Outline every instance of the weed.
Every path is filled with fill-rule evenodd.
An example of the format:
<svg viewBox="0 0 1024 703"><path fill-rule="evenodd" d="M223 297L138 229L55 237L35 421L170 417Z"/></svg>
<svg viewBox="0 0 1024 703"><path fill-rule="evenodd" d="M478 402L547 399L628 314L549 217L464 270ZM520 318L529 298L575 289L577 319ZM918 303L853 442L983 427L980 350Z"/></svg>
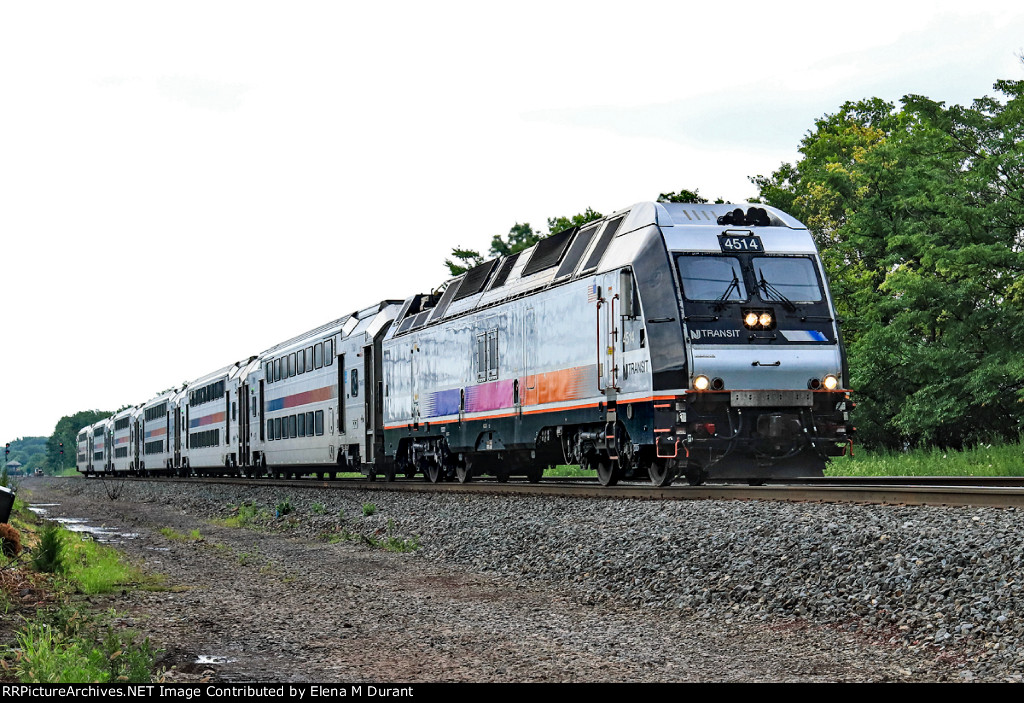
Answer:
<svg viewBox="0 0 1024 703"><path fill-rule="evenodd" d="M251 564L260 556L257 548L254 548L252 552L243 552L238 555L238 563L243 566Z"/></svg>
<svg viewBox="0 0 1024 703"><path fill-rule="evenodd" d="M293 509L289 499L286 498L280 502L275 506L276 510L276 516L279 517L286 515L292 512Z"/></svg>
<svg viewBox="0 0 1024 703"><path fill-rule="evenodd" d="M371 516L377 511L377 506L373 503L364 503L362 506L362 512L365 517Z"/></svg>
<svg viewBox="0 0 1024 703"><path fill-rule="evenodd" d="M258 509L254 502L246 502L233 507L231 510L233 514L229 517L215 522L227 527L243 527L248 526L258 521L267 519L269 517L266 511Z"/></svg>
<svg viewBox="0 0 1024 703"><path fill-rule="evenodd" d="M419 537L415 536L411 539L405 539L394 536L394 525L393 520L388 519L387 528L387 535L385 539L377 541L377 546L380 546L387 551L398 552L409 552L417 550L421 547Z"/></svg>
<svg viewBox="0 0 1024 703"><path fill-rule="evenodd" d="M87 538L77 538L69 536L64 539L66 543L65 562L65 575L68 580L76 585L81 592L87 594L107 593L129 583L138 581L141 577L137 570L123 563L117 551Z"/></svg>
<svg viewBox="0 0 1024 703"><path fill-rule="evenodd" d="M324 515L326 511L326 506L322 503L314 503L311 507L313 513L317 515Z"/></svg>
<svg viewBox="0 0 1024 703"><path fill-rule="evenodd" d="M169 539L176 541L187 541L196 542L204 540L199 530L200 529L192 529L188 535L178 532L172 528L166 527L160 529L159 532Z"/></svg>
<svg viewBox="0 0 1024 703"><path fill-rule="evenodd" d="M34 621L29 621L16 635L17 648L13 669L18 680L24 683L57 683L112 682L145 683L151 680L156 654L148 639L137 641L135 634L129 631L119 631L98 617L88 615L84 610L63 605L53 610L41 612Z"/></svg>

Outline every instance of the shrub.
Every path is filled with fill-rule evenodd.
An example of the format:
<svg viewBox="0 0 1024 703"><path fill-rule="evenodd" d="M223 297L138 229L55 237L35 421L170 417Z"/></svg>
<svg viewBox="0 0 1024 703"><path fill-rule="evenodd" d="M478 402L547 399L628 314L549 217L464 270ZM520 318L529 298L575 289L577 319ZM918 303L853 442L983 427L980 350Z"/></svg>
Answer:
<svg viewBox="0 0 1024 703"><path fill-rule="evenodd" d="M45 526L40 534L40 542L32 558L33 566L39 571L46 573L62 573L65 569L65 550L63 530L57 525L52 524Z"/></svg>
<svg viewBox="0 0 1024 703"><path fill-rule="evenodd" d="M292 512L292 506L289 499L287 498L280 502L276 504L276 513L278 517L286 515Z"/></svg>
<svg viewBox="0 0 1024 703"><path fill-rule="evenodd" d="M374 503L364 503L362 506L362 511L364 516L371 516L376 512L377 508Z"/></svg>

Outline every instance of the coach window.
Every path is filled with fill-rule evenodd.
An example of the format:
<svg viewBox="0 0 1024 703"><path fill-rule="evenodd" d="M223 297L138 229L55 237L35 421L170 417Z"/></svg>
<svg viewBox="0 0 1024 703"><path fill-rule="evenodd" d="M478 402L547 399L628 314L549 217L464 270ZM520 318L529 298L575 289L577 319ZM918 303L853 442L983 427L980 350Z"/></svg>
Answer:
<svg viewBox="0 0 1024 703"><path fill-rule="evenodd" d="M317 343L314 348L314 367L318 369L322 368L323 364L323 343Z"/></svg>
<svg viewBox="0 0 1024 703"><path fill-rule="evenodd" d="M297 373L301 374L305 373L305 369L304 350L301 349L296 352L297 366Z"/></svg>
<svg viewBox="0 0 1024 703"><path fill-rule="evenodd" d="M311 410L310 412L305 413L306 417L307 436L314 436L314 414Z"/></svg>
<svg viewBox="0 0 1024 703"><path fill-rule="evenodd" d="M306 432L305 413L299 413L297 416L297 437L306 437Z"/></svg>
<svg viewBox="0 0 1024 703"><path fill-rule="evenodd" d="M320 410L315 412L315 435L320 436L324 434L324 414L322 410Z"/></svg>
<svg viewBox="0 0 1024 703"><path fill-rule="evenodd" d="M332 365L334 356L333 351L333 340L325 340L325 359L324 361L326 366Z"/></svg>
<svg viewBox="0 0 1024 703"><path fill-rule="evenodd" d="M290 437L294 439L297 435L297 428L296 415L291 415L289 422Z"/></svg>
<svg viewBox="0 0 1024 703"><path fill-rule="evenodd" d="M292 377L297 374L296 359L296 353L289 354L289 376Z"/></svg>
<svg viewBox="0 0 1024 703"><path fill-rule="evenodd" d="M352 398L358 397L358 369L353 369L350 373L350 393Z"/></svg>
<svg viewBox="0 0 1024 703"><path fill-rule="evenodd" d="M278 441L281 437L281 418L274 418L274 424L273 439Z"/></svg>
<svg viewBox="0 0 1024 703"><path fill-rule="evenodd" d="M314 369L313 362L313 347L306 347L305 355L306 371L310 372Z"/></svg>
<svg viewBox="0 0 1024 703"><path fill-rule="evenodd" d="M269 440L274 440L273 431L273 420L269 418L266 422L266 432Z"/></svg>

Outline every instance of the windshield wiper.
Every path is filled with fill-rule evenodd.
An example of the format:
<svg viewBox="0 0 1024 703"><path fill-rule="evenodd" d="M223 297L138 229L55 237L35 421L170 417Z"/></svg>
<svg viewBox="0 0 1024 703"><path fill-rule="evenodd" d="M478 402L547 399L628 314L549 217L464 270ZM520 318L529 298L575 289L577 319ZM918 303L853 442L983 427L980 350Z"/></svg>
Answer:
<svg viewBox="0 0 1024 703"><path fill-rule="evenodd" d="M758 285L761 290L769 296L773 296L780 301L787 310L793 312L797 309L796 305L783 294L775 287L766 280L763 274L763 270L759 268L758 271L760 278Z"/></svg>
<svg viewBox="0 0 1024 703"><path fill-rule="evenodd" d="M734 270L734 276L732 281L729 285L725 291L717 300L717 302L723 302L727 300L730 296L733 290L739 291L739 281L737 275Z"/></svg>

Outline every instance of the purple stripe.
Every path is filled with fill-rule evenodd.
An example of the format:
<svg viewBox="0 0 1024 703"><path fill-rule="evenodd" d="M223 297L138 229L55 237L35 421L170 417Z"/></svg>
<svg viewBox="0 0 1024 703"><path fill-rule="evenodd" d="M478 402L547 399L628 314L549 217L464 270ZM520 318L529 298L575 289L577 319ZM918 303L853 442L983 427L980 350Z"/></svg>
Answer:
<svg viewBox="0 0 1024 703"><path fill-rule="evenodd" d="M504 380L466 388L466 412L476 412L508 408L513 407L514 391L514 380Z"/></svg>

